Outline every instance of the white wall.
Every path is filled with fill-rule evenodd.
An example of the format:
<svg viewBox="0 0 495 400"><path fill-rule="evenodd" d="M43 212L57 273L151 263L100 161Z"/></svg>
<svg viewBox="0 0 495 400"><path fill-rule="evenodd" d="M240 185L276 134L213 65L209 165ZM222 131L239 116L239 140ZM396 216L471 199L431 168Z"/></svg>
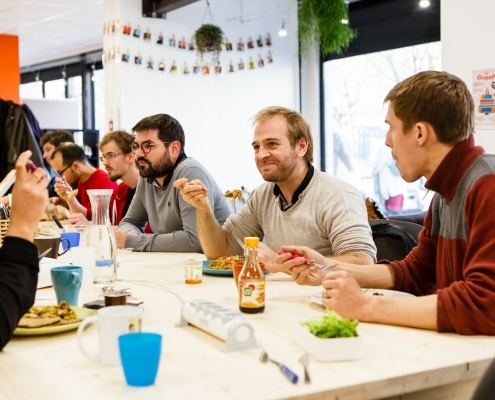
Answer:
<svg viewBox="0 0 495 400"><path fill-rule="evenodd" d="M242 185L252 188L263 182L254 164L252 146L252 128L249 119L261 108L271 105L279 105L299 109L299 95L297 41L295 33L297 29L296 0L285 1L271 0L252 0L240 2L229 0L210 0L210 8L214 20L210 21L206 12L206 3L201 1L167 14L166 20L141 18L141 0L121 0L116 7L115 0L105 0L105 21L119 16L121 24L130 22L133 27L138 23L144 32L149 27L153 37L150 42L119 34L108 37L104 40L106 54L110 45L131 54L131 63L108 62L105 66L106 106L107 118L114 119L114 127L129 130L142 118L157 113L166 113L175 117L183 125L186 135L186 154L197 159L206 166L224 190L238 188ZM222 74L209 76L193 75L192 68L197 59L196 52L169 47L167 41L173 32L177 41L184 36L188 42L194 32L204 22L219 25L234 46L234 52L222 52ZM272 46L237 52L235 46L241 37L246 45L249 35L255 39L261 34L264 38L268 32L272 37ZM246 67L250 57L257 61L259 53L265 60L265 67L251 70ZM286 15L286 28L291 34L281 39L277 33L281 25L282 15ZM133 62L133 55L140 51L144 62L139 68ZM166 39L163 46L156 45L156 36L161 31ZM146 69L146 62L151 54L154 62L154 70ZM157 71L158 63L163 56L167 71ZM175 60L179 70L176 74L169 73L170 65ZM186 60L192 73L183 75L181 69ZM245 70L238 72L237 65L241 56L246 66ZM235 73L227 73L230 60L235 64ZM266 58L268 51L272 52L273 64L267 64Z"/></svg>
<svg viewBox="0 0 495 400"><path fill-rule="evenodd" d="M466 82L472 90L472 71L487 68L495 68L495 60L493 40L494 30L495 0L449 0L441 3L441 26L442 60L443 69L458 76ZM488 153L495 153L495 130L486 130L476 126L476 143L483 146Z"/></svg>
<svg viewBox="0 0 495 400"><path fill-rule="evenodd" d="M21 99L21 103L26 104L31 110L36 117L41 129L81 129L79 118L80 103L74 99L63 99L59 100L43 99Z"/></svg>

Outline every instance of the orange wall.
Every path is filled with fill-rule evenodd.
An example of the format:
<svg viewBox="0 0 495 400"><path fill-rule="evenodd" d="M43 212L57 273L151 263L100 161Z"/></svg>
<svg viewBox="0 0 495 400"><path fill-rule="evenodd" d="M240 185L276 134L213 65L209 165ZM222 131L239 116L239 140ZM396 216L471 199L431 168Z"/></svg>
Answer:
<svg viewBox="0 0 495 400"><path fill-rule="evenodd" d="M19 51L19 41L17 36L5 35L0 35L0 45L2 61L0 63L0 99L13 101L14 103L19 104L20 102L19 96L20 76Z"/></svg>

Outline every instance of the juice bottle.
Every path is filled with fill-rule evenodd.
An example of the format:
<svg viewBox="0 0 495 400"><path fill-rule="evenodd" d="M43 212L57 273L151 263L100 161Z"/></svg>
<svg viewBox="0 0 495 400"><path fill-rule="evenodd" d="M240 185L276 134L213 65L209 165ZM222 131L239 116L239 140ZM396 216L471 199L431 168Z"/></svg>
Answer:
<svg viewBox="0 0 495 400"><path fill-rule="evenodd" d="M245 260L244 265L238 277L239 303L239 308L241 312L248 313L257 313L264 312L265 306L265 278L264 273L259 264L257 256L257 246L259 242L259 238L255 237L244 237L245 251Z"/></svg>

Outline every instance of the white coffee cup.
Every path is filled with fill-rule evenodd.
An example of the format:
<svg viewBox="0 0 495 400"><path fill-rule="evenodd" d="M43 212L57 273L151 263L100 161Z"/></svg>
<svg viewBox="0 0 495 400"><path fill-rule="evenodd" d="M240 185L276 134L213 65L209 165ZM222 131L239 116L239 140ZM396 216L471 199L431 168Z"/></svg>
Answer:
<svg viewBox="0 0 495 400"><path fill-rule="evenodd" d="M120 305L118 306L111 306L102 308L97 311L97 315L84 319L78 328L77 336L80 349L84 355L91 359L98 359L102 364L113 365L120 365L120 359L118 343L118 337L122 334L130 332L142 330L142 308L128 305ZM97 351L91 353L84 347L82 336L84 329L93 324L98 325L99 345Z"/></svg>

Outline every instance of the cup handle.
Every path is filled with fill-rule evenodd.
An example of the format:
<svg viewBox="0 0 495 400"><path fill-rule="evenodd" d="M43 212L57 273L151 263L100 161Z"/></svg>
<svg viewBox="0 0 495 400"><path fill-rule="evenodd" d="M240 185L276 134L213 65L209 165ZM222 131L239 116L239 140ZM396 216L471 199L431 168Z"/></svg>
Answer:
<svg viewBox="0 0 495 400"><path fill-rule="evenodd" d="M93 324L97 324L97 316L90 316L92 317L85 318L81 323L78 328L77 334L78 342L79 347L82 353L87 357L91 359L98 359L99 350L93 353L88 352L83 345L82 335L85 328L90 325Z"/></svg>
<svg viewBox="0 0 495 400"><path fill-rule="evenodd" d="M61 243L62 241L66 241L67 243L67 247L63 252L58 254L58 256L62 256L63 255L68 251L70 250L70 241L66 238L60 238Z"/></svg>
<svg viewBox="0 0 495 400"><path fill-rule="evenodd" d="M71 275L71 285L76 285L80 283L81 281L81 274L76 272L72 272Z"/></svg>

